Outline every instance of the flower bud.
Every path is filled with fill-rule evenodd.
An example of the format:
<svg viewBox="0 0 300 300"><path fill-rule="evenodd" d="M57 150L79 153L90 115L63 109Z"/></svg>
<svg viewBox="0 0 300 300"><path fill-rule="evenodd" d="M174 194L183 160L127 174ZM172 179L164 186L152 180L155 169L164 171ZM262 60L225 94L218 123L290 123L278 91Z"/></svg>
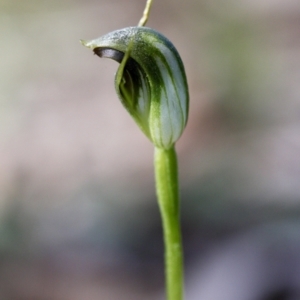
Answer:
<svg viewBox="0 0 300 300"><path fill-rule="evenodd" d="M182 61L177 51L171 42L164 36L152 29L144 27L129 27L109 33L97 39L89 41L82 41L82 44L92 49L97 56L111 58L121 63L115 78L115 87L118 95L124 106L145 134L153 143L157 147L167 149L171 148L181 135L187 123L189 100L187 81Z"/></svg>

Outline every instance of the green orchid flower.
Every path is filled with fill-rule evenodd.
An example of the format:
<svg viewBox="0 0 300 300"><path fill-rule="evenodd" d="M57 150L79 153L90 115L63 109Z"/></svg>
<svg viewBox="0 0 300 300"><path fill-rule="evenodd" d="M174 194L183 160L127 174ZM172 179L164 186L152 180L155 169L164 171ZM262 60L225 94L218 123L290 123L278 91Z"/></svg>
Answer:
<svg viewBox="0 0 300 300"><path fill-rule="evenodd" d="M157 148L168 149L172 148L181 135L186 125L188 117L189 99L187 82L184 67L181 59L176 49L168 39L153 29L137 26L139 27L130 27L114 31L94 40L88 41L81 41L82 44L92 49L97 56L110 58L120 63L115 79L115 87L118 95L122 103L127 110L141 129Z"/></svg>

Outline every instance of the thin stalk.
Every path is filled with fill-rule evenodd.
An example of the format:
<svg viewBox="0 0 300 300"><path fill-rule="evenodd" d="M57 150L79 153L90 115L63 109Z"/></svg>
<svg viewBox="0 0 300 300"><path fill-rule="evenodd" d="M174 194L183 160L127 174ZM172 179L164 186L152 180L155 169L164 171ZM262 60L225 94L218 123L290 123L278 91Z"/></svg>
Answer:
<svg viewBox="0 0 300 300"><path fill-rule="evenodd" d="M177 164L177 158L175 150L173 146L171 149L167 150L159 148L155 148L155 168L156 188L159 207L162 219L165 250L165 265L166 287L167 300L183 300L183 256L180 224L179 201L178 175Z"/></svg>
<svg viewBox="0 0 300 300"><path fill-rule="evenodd" d="M145 25L147 22L149 17L150 11L152 4L152 0L147 0L146 5L144 10L143 15L139 22L138 26L145 26Z"/></svg>

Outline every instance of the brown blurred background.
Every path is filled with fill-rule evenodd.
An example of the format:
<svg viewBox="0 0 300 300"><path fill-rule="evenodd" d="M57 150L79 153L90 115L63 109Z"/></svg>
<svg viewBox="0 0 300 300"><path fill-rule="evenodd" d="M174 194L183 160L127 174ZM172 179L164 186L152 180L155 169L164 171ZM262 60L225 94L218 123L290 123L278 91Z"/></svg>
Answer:
<svg viewBox="0 0 300 300"><path fill-rule="evenodd" d="M99 58L80 45L79 40L95 38L116 29L137 24L143 11L145 2L140 0L123 1L119 0L86 1L56 0L0 0L0 281L0 300L119 300L163 300L163 250L160 221L155 196L153 174L153 148L122 107L114 91L114 76L117 66L115 62ZM185 64L190 90L190 116L187 128L177 145L181 181L182 215L186 262L186 300L300 300L300 29L300 2L296 0L278 1L274 0L228 1L214 0L154 1L148 25L163 33L175 44Z"/></svg>

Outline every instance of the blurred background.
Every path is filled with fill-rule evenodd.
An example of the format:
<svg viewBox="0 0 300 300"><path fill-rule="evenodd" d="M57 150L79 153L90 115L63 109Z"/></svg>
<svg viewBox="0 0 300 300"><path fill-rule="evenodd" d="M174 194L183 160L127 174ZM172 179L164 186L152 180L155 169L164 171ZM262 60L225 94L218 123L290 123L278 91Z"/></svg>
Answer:
<svg viewBox="0 0 300 300"><path fill-rule="evenodd" d="M164 300L163 249L160 220L155 195L153 173L153 147L140 131L120 104L114 91L114 75L118 65L114 62L96 57L79 43L79 39L92 39L116 29L138 24L146 1L98 0L52 0L0 0L0 256L0 300L119 300ZM225 0L154 1L148 25L166 35L178 49L185 64L190 90L190 116L186 130L177 145L181 185L182 217L186 263L186 300L300 300L300 17L300 2L296 0Z"/></svg>

